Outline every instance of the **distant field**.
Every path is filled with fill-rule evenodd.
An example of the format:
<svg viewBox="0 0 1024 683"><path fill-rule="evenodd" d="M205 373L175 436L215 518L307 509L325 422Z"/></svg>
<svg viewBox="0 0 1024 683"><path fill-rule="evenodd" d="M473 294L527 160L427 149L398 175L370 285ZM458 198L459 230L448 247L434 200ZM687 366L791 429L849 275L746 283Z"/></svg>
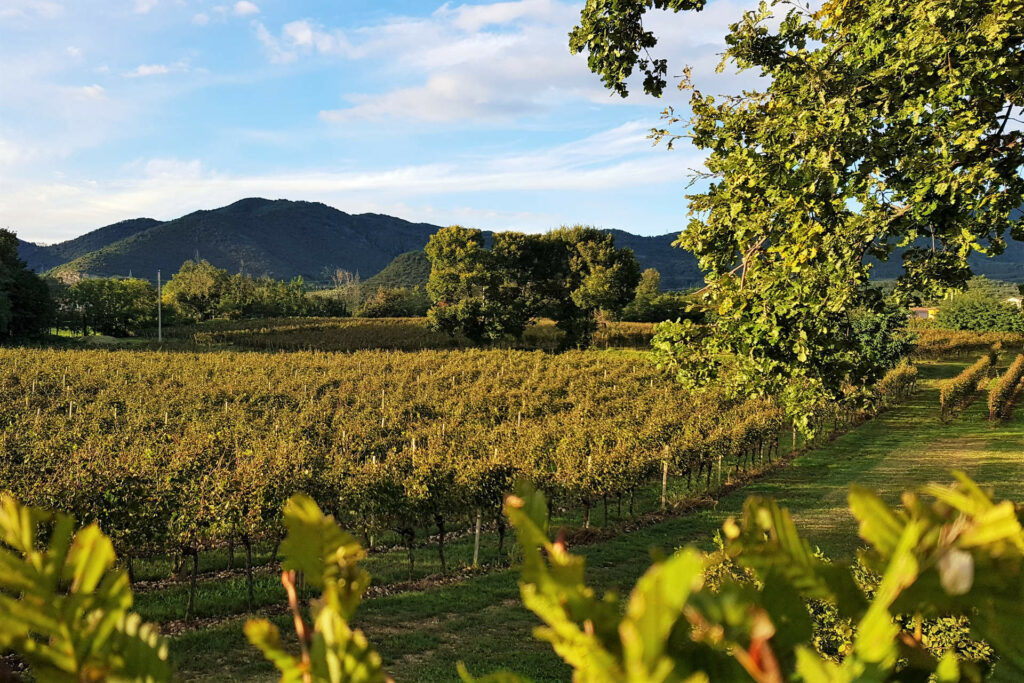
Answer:
<svg viewBox="0 0 1024 683"><path fill-rule="evenodd" d="M279 319L234 321L218 320L201 323L195 326L168 328L167 339L189 342L202 346L217 345L249 350L310 350L345 352L373 349L412 351L416 350L466 348L472 346L466 339L428 330L425 318L283 318ZM595 335L594 346L598 348L624 347L645 348L650 345L654 324L615 322L603 324ZM543 320L529 327L520 343L514 344L515 348L550 350L556 349L561 333L550 320Z"/></svg>

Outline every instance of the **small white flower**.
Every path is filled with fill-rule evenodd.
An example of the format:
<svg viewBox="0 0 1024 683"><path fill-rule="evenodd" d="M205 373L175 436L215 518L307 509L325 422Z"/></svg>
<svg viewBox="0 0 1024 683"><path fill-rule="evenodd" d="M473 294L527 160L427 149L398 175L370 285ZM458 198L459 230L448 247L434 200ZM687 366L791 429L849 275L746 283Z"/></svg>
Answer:
<svg viewBox="0 0 1024 683"><path fill-rule="evenodd" d="M973 584L974 572L973 556L965 551L954 548L948 551L938 562L941 585L949 595L962 595L967 593Z"/></svg>

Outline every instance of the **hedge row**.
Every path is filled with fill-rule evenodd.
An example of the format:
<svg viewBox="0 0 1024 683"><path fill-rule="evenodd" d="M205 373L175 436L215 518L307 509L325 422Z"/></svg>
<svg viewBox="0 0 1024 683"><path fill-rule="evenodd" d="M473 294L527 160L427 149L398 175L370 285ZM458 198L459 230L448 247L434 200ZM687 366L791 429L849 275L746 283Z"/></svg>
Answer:
<svg viewBox="0 0 1024 683"><path fill-rule="evenodd" d="M965 407L973 400L981 382L987 378L998 357L998 351L994 348L956 376L943 384L940 393L941 414L943 419L949 419L959 410Z"/></svg>
<svg viewBox="0 0 1024 683"><path fill-rule="evenodd" d="M1012 411L1014 396L1024 374L1024 354L1019 354L1014 361L991 390L989 394L989 419L995 421L1008 418Z"/></svg>

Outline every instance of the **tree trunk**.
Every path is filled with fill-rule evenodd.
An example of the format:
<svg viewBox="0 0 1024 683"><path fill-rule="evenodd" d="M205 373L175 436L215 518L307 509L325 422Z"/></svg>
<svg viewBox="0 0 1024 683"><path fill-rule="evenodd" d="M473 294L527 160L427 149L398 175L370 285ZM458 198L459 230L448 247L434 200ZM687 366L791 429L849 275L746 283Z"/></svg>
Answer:
<svg viewBox="0 0 1024 683"><path fill-rule="evenodd" d="M185 619L186 622L191 621L194 615L195 607L195 594L198 571L198 549L192 548L185 551L192 556L192 571L186 608Z"/></svg>
<svg viewBox="0 0 1024 683"><path fill-rule="evenodd" d="M506 528L504 516L499 514L497 521L498 534L499 538L498 548L499 560L503 555L503 549L505 538Z"/></svg>
<svg viewBox="0 0 1024 683"><path fill-rule="evenodd" d="M408 549L409 567L409 582L413 581L414 575L415 558L414 553L415 531L411 528L407 528L402 531L402 533Z"/></svg>
<svg viewBox="0 0 1024 683"><path fill-rule="evenodd" d="M129 583L132 586L135 582L135 578L133 556L129 554L126 558L127 571Z"/></svg>
<svg viewBox="0 0 1024 683"><path fill-rule="evenodd" d="M442 572L446 574L447 570L446 561L444 552L445 526L443 515L435 515L435 521L438 531L438 551Z"/></svg>
<svg viewBox="0 0 1024 683"><path fill-rule="evenodd" d="M247 535L242 538L245 550L246 562L245 566L247 583L247 606L250 612L254 609L254 580L252 568L252 562L251 541Z"/></svg>
<svg viewBox="0 0 1024 683"><path fill-rule="evenodd" d="M477 509L476 518L474 543L473 566L474 568L479 566L479 555L482 514L480 509Z"/></svg>
<svg viewBox="0 0 1024 683"><path fill-rule="evenodd" d="M234 553L235 543L234 536L231 536L228 541L228 569L233 571L234 565Z"/></svg>

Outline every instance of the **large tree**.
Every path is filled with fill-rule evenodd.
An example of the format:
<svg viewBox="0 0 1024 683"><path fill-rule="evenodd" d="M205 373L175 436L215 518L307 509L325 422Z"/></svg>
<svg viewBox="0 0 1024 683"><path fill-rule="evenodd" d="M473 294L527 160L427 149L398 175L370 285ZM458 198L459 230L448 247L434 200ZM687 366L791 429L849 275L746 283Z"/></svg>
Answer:
<svg viewBox="0 0 1024 683"><path fill-rule="evenodd" d="M461 333L475 343L492 343L521 336L531 316L527 301L518 290L516 273L505 254L502 246L505 242L496 236L494 249L486 249L482 231L451 225L432 235L425 249L432 265L427 290L433 304L427 315L432 327L452 335Z"/></svg>
<svg viewBox="0 0 1024 683"><path fill-rule="evenodd" d="M619 310L630 301L639 277L639 268L631 250L615 248L613 235L585 227L561 228L542 235L529 235L513 232L495 233L491 248L487 249L482 232L453 225L433 235L426 248L432 267L427 289L434 305L427 314L433 328L452 334L460 333L478 343L520 338L530 320L539 315L552 316L563 333L562 348L587 345L597 325L596 318L599 310Z"/></svg>
<svg viewBox="0 0 1024 683"><path fill-rule="evenodd" d="M999 254L1009 228L1021 237L1010 213L1024 201L1024 137L1014 124L1024 102L1024 4L1017 0L828 0L817 12L779 1L744 14L730 28L723 62L764 76L764 87L735 96L715 97L698 91L686 70L681 87L690 90L691 118L666 110L669 123L658 137L685 136L707 153L707 191L689 196L692 219L677 243L695 253L707 274L706 305L717 316L713 326L680 325L663 347L678 365L680 379L699 386L719 376L725 362L736 369L734 386L747 393L782 393L798 416L815 400L841 398L845 386L872 382L883 368L863 363L862 339L851 320L852 311L882 312L883 299L869 281L870 259L886 259L901 246L904 271L895 290L896 301L907 301L916 293L963 286L970 274L967 259L971 253ZM572 50L588 52L590 66L611 87L624 95L633 69L640 68L647 93L660 94L665 85L666 62L648 56L657 40L641 21L648 9L702 10L703 0L588 0L579 25L569 37Z"/></svg>
<svg viewBox="0 0 1024 683"><path fill-rule="evenodd" d="M0 338L36 336L45 332L55 321L55 310L47 284L27 267L26 263L17 256L17 238L14 232L6 229L0 229Z"/></svg>
<svg viewBox="0 0 1024 683"><path fill-rule="evenodd" d="M81 314L82 328L91 328L103 334L114 336L125 336L137 334L146 329L157 326L157 294L152 284L146 280L135 278L86 278L74 283L69 290L70 301Z"/></svg>

